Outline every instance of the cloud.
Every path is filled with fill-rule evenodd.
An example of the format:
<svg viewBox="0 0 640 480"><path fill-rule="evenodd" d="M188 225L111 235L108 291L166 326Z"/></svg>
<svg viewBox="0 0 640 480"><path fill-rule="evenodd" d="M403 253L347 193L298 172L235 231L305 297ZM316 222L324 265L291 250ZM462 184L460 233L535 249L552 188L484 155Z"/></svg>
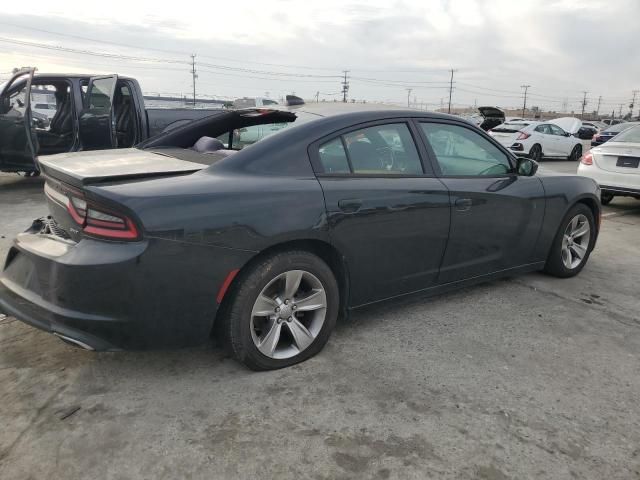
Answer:
<svg viewBox="0 0 640 480"><path fill-rule="evenodd" d="M394 0L301 2L286 0L268 2L254 0L226 5L182 2L179 15L173 6L158 4L150 14L143 4L113 0L108 9L84 2L70 1L64 11L51 11L48 2L33 1L26 4L0 7L1 36L97 51L188 60L189 53L196 52L199 65L198 91L225 96L262 95L267 90L278 96L292 91L309 97L317 91L332 93L340 91L340 79L283 77L265 80L270 75L206 68L203 63L252 69L339 76L344 68L354 77L377 78L379 82L353 80L350 93L357 98L404 101L406 93L403 85L383 85L384 81L415 83L413 94L422 100L433 103L448 95L445 85L449 77L448 68L456 68L454 101L459 104L486 103L506 106L519 105L520 84L531 84L531 100L547 108L559 108L565 97L575 109L583 89L593 98L602 95L607 108L629 97L640 75L640 52L635 48L636 24L640 14L640 1L626 0L605 3L594 0L553 0L544 2L524 0L436 0L424 1ZM180 93L189 91L191 79L187 66L151 63L143 64L81 55L64 55L50 51L4 44L0 58L0 73L18 65L36 62L48 69L127 73L140 79L145 91ZM120 44L97 43L18 28L17 24Z"/></svg>

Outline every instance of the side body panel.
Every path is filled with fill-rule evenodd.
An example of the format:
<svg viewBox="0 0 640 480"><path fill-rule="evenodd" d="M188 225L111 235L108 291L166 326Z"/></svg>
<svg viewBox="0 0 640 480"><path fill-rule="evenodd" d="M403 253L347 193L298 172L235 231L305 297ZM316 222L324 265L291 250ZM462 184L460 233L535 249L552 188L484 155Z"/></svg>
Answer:
<svg viewBox="0 0 640 480"><path fill-rule="evenodd" d="M325 196L332 242L345 257L351 273L351 304L356 305L426 288L435 283L449 233L450 212L448 191L438 179L425 177L405 178L363 178L342 176L320 178ZM354 211L348 211L348 202L357 202L360 206Z"/></svg>
<svg viewBox="0 0 640 480"><path fill-rule="evenodd" d="M451 199L451 231L438 282L446 283L528 264L532 262L533 255L544 218L545 208L544 190L538 178L513 175L501 178L442 178L443 183L449 188Z"/></svg>
<svg viewBox="0 0 640 480"><path fill-rule="evenodd" d="M570 208L579 201L587 203L594 211L597 225L599 226L601 210L600 197L600 189L595 181L590 178L577 176L561 175L556 176L552 175L538 174L544 188L546 201L545 216L541 232L533 256L534 261L545 261L561 223Z"/></svg>

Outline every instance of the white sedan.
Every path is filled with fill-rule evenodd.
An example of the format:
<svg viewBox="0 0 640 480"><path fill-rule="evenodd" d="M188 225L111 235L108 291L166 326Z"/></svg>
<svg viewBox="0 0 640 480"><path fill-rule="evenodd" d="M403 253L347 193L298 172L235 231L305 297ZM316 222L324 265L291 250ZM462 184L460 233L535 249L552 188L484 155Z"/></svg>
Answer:
<svg viewBox="0 0 640 480"><path fill-rule="evenodd" d="M581 123L578 119L566 117L547 122L529 121L515 121L507 122L492 129L488 133L504 146L515 152L526 154L535 161L540 161L543 157L556 158L563 158L576 161L581 158L583 150L582 141L574 134L579 130Z"/></svg>
<svg viewBox="0 0 640 480"><path fill-rule="evenodd" d="M608 204L616 196L631 196L640 199L640 125L625 130L604 144L593 148L582 158L578 168L578 174L594 179L601 186L601 200L603 204Z"/></svg>

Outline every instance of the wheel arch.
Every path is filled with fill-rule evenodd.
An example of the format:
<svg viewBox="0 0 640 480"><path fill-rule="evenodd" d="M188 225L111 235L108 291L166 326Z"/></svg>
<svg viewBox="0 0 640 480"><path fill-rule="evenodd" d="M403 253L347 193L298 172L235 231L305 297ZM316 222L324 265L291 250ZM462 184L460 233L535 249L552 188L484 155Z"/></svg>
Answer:
<svg viewBox="0 0 640 480"><path fill-rule="evenodd" d="M251 267L264 258L268 256L287 251L305 251L316 255L324 261L332 271L337 281L340 295L339 318L346 318L348 314L350 286L349 270L345 259L335 247L326 241L315 239L297 239L273 245L257 253L242 266L229 285L216 314L212 331L213 333L219 323L218 319L225 313L237 287Z"/></svg>
<svg viewBox="0 0 640 480"><path fill-rule="evenodd" d="M601 210L599 202L595 199L587 196L578 199L574 204L569 207L570 208L577 204L583 204L587 206L591 211L593 215L596 225L598 231L600 230L601 218Z"/></svg>

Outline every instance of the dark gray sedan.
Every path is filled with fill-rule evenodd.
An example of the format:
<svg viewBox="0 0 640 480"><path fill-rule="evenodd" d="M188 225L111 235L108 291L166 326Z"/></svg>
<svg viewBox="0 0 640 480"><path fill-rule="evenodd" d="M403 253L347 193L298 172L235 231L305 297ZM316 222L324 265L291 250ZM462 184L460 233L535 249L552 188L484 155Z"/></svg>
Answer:
<svg viewBox="0 0 640 480"><path fill-rule="evenodd" d="M272 369L291 365L317 354L326 343L338 318L355 308L415 292L438 293L513 274L539 270L564 278L580 273L596 243L600 215L599 188L592 179L573 176L539 175L535 161L516 157L480 129L456 117L415 111L369 109L345 113L347 106L320 105L225 111L159 136L131 149L64 154L41 159L49 211L15 240L0 278L0 310L85 349L110 350L190 345L218 335L237 359L252 369Z"/></svg>

